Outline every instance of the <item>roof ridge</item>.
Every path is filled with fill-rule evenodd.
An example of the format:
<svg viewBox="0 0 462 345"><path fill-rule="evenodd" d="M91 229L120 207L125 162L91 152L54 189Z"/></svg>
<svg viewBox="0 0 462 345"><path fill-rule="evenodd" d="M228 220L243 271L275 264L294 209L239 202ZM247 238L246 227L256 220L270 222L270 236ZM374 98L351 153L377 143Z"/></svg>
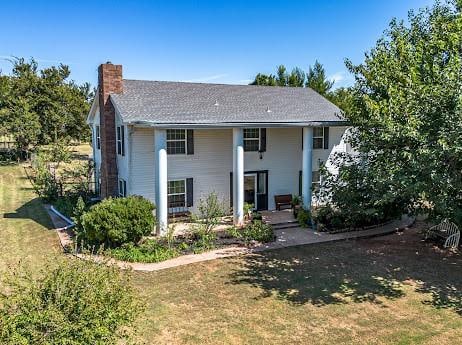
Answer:
<svg viewBox="0 0 462 345"><path fill-rule="evenodd" d="M318 93L311 88L305 86L301 87L285 86L280 86L276 85L272 86L264 85L240 84L215 83L198 82L182 81L157 80L136 79L123 78L122 81L145 82L159 83L186 84L199 85L210 86L208 85L215 86L220 86L241 87L245 87L266 88L270 89L301 90L307 90L312 91L318 94L322 97L324 97Z"/></svg>

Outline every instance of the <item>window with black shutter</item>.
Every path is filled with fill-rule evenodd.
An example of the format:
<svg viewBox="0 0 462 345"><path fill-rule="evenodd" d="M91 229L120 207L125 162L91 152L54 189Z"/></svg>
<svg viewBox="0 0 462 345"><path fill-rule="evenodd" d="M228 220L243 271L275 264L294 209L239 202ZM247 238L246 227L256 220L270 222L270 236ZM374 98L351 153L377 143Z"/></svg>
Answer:
<svg viewBox="0 0 462 345"><path fill-rule="evenodd" d="M245 128L243 131L244 151L247 152L266 152L266 128Z"/></svg>
<svg viewBox="0 0 462 345"><path fill-rule="evenodd" d="M168 207L172 209L178 208L182 208L186 206L186 182L185 178L180 180L172 180L168 181Z"/></svg>
<svg viewBox="0 0 462 345"><path fill-rule="evenodd" d="M328 149L329 147L329 127L314 127L313 130L313 149Z"/></svg>
<svg viewBox="0 0 462 345"><path fill-rule="evenodd" d="M124 156L125 154L125 147L124 143L125 139L124 127L123 125L121 126L117 126L116 129L116 138L117 150L117 154L120 155Z"/></svg>
<svg viewBox="0 0 462 345"><path fill-rule="evenodd" d="M192 144L193 137L192 136L192 130L187 131L183 129L167 129L167 153L171 155L178 154L193 154L187 148L188 144ZM194 148L192 145L192 151ZM189 138L188 136L189 133Z"/></svg>

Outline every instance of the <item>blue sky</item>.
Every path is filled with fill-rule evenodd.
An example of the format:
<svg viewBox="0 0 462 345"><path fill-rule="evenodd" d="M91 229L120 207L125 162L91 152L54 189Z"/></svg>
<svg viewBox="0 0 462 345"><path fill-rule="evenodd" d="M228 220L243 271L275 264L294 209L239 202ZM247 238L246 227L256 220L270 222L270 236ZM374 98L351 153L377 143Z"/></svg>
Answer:
<svg viewBox="0 0 462 345"><path fill-rule="evenodd" d="M280 63L290 68L298 66L305 70L317 59L324 64L329 76L337 81L336 86L349 85L352 79L344 68L344 59L349 58L356 63L362 62L365 51L372 48L393 17L406 19L408 9L416 9L433 4L432 0L323 0L209 1L79 1L5 1L0 6L0 68L4 74L9 73L12 65L4 59L12 56L36 58L42 67L61 62L70 66L72 73L70 77L78 82L88 81L95 86L97 66L106 61L124 65L124 78L246 84L257 72L272 73Z"/></svg>

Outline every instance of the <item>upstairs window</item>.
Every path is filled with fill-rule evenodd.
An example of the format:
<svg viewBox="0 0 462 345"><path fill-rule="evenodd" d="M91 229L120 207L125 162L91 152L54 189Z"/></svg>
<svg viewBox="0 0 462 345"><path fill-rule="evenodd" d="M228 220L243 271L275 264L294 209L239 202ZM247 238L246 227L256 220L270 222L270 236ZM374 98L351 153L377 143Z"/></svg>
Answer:
<svg viewBox="0 0 462 345"><path fill-rule="evenodd" d="M124 143L125 135L124 126L117 126L117 153L120 155L124 156L125 154L125 147Z"/></svg>
<svg viewBox="0 0 462 345"><path fill-rule="evenodd" d="M186 154L187 140L186 130L182 129L168 129L167 132L167 153L170 154Z"/></svg>
<svg viewBox="0 0 462 345"><path fill-rule="evenodd" d="M323 149L324 147L324 136L325 134L324 127L314 127L313 130L313 149Z"/></svg>
<svg viewBox="0 0 462 345"><path fill-rule="evenodd" d="M246 152L259 151L260 147L260 129L258 128L247 128L243 130L244 147L244 151Z"/></svg>
<svg viewBox="0 0 462 345"><path fill-rule="evenodd" d="M101 148L101 144L100 131L100 127L98 124L95 128L95 134L96 148L99 149Z"/></svg>

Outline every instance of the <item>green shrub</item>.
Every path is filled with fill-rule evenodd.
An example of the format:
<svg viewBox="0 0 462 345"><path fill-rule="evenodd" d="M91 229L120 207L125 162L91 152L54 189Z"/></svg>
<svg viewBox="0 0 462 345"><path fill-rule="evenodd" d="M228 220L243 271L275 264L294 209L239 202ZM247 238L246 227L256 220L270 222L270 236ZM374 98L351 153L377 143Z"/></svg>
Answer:
<svg viewBox="0 0 462 345"><path fill-rule="evenodd" d="M87 210L87 206L84 201L82 197L79 197L73 210L73 214L72 219L75 225L75 229L77 233L81 233L83 229L82 222L83 215L84 215Z"/></svg>
<svg viewBox="0 0 462 345"><path fill-rule="evenodd" d="M298 211L297 218L298 223L303 227L309 227L311 224L311 215L310 211L306 210L301 207L300 208Z"/></svg>
<svg viewBox="0 0 462 345"><path fill-rule="evenodd" d="M198 207L198 214L193 216L193 221L194 221L205 226L205 232L212 232L214 228L218 225L222 217L226 215L227 212L225 207L223 201L219 200L218 196L215 192L211 192L205 199L200 199Z"/></svg>
<svg viewBox="0 0 462 345"><path fill-rule="evenodd" d="M104 244L106 248L118 247L125 243L137 243L142 237L151 233L155 223L155 218L153 214L154 206L150 201L139 196L131 196L124 198L109 198L104 200L100 203L93 206L81 217L82 229L78 234L79 238L83 240L85 244L95 244L99 245Z"/></svg>
<svg viewBox="0 0 462 345"><path fill-rule="evenodd" d="M262 220L262 215L261 213L256 211L257 212L253 212L252 215L252 221Z"/></svg>
<svg viewBox="0 0 462 345"><path fill-rule="evenodd" d="M194 253L199 253L207 251L215 248L216 239L217 237L216 233L212 231L207 229L207 227L203 224L198 224L193 228L192 239L192 248Z"/></svg>
<svg viewBox="0 0 462 345"><path fill-rule="evenodd" d="M21 265L10 272L5 279L6 294L0 294L0 344L76 344L114 344L133 335L133 327L135 319L141 311L133 290L129 282L129 275L115 267L77 259L57 259L40 271L33 274Z"/></svg>
<svg viewBox="0 0 462 345"><path fill-rule="evenodd" d="M247 225L244 229L242 233L243 233L243 237L247 242L252 240L265 243L265 242L269 242L274 240L274 232L272 226L260 220L255 220Z"/></svg>
<svg viewBox="0 0 462 345"><path fill-rule="evenodd" d="M77 201L73 198L67 197L59 197L53 202L53 206L62 214L69 218L73 215L73 211L75 207Z"/></svg>
<svg viewBox="0 0 462 345"><path fill-rule="evenodd" d="M227 232L229 236L240 239L244 240L245 242L256 241L264 243L274 241L274 231L271 225L265 223L260 220L256 220L249 223L242 229L238 229L234 227L230 228Z"/></svg>
<svg viewBox="0 0 462 345"><path fill-rule="evenodd" d="M130 243L123 244L121 247L106 250L105 254L119 260L131 262L140 262L147 263L160 262L179 256L180 252L177 248L169 246L156 239L149 239L137 245Z"/></svg>

